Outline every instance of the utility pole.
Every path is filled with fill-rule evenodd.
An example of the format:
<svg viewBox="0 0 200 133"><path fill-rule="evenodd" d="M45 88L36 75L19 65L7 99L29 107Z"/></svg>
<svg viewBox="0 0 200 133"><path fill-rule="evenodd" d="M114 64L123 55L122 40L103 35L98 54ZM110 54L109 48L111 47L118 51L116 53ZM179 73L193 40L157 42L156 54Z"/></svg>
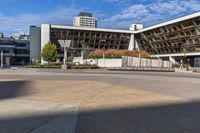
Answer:
<svg viewBox="0 0 200 133"><path fill-rule="evenodd" d="M1 50L1 68L3 68L3 50Z"/></svg>

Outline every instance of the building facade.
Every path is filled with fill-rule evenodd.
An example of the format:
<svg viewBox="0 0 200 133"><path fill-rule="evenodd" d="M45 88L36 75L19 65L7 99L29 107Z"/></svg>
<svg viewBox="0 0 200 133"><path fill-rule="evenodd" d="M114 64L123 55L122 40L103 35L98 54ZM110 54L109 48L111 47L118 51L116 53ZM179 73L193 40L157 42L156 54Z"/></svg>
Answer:
<svg viewBox="0 0 200 133"><path fill-rule="evenodd" d="M41 28L39 27L34 26L30 26L30 51L31 49L30 55L30 59L31 63L39 61L37 62L40 62L41 56Z"/></svg>
<svg viewBox="0 0 200 133"><path fill-rule="evenodd" d="M93 17L91 13L88 13L82 12L78 15L80 16L75 17L73 20L73 26L81 27L85 27L96 28L97 26L97 18Z"/></svg>
<svg viewBox="0 0 200 133"><path fill-rule="evenodd" d="M2 32L0 32L0 38L3 38L4 36Z"/></svg>
<svg viewBox="0 0 200 133"><path fill-rule="evenodd" d="M200 57L200 13L196 13L194 14L193 14L176 19L163 23L141 30L135 32L135 38L140 50L144 50L151 54L155 57L164 58L172 58L176 61L180 62L182 59L185 63L189 63L193 66L195 66L194 60Z"/></svg>
<svg viewBox="0 0 200 133"><path fill-rule="evenodd" d="M62 58L63 52L58 42L59 39L66 40L72 40L71 46L69 51L69 55L73 57L76 56L80 56L80 52L82 49L82 44L86 44L88 49L88 50L101 49L105 50L110 49L124 49L133 50L137 49L146 51L152 55L152 57L155 57L164 59L169 60L175 63L179 63L182 62L191 64L191 66L196 67L200 67L199 63L200 57L200 12L198 12L193 14L152 26L144 29L142 24L132 24L129 30L117 30L111 29L95 28L71 26L60 25L42 24L41 30L38 29L37 37L41 44L37 43L39 42L31 44L37 47L37 58L40 58L40 54L41 50L48 41L55 43L58 47L58 56ZM91 14L87 14L88 18L92 16ZM31 52L36 50L32 47Z"/></svg>
<svg viewBox="0 0 200 133"><path fill-rule="evenodd" d="M3 51L3 62L4 66L17 65L24 65L29 64L30 58L30 40L26 38L29 36L25 35L21 35L18 40L11 37L4 37L0 38L0 51Z"/></svg>
<svg viewBox="0 0 200 133"><path fill-rule="evenodd" d="M75 57L80 56L83 44L86 45L88 51L91 51L95 49L101 49L105 50L112 49L122 49L126 50L129 49L131 37L133 36L132 31L124 30L105 29L99 28L94 28L78 27L68 26L58 25L42 24L41 29L41 43L39 44L33 42L32 36L34 36L32 31L30 31L31 41L31 45L39 45L37 46L41 48L39 49L35 49L31 47L31 52L33 51L37 53L41 52L42 48L50 41L56 44L58 49L58 56L62 61L63 54L63 50L58 42L58 40L71 40L71 44L70 49L68 53L70 58L71 57ZM38 59L39 55L38 57L34 56L36 57L31 57L34 59Z"/></svg>

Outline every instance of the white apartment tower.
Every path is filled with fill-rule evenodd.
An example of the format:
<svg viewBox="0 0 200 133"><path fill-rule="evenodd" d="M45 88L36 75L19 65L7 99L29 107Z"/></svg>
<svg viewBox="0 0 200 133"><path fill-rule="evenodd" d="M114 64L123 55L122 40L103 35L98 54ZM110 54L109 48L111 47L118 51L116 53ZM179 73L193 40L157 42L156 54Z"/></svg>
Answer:
<svg viewBox="0 0 200 133"><path fill-rule="evenodd" d="M97 18L93 17L92 14L93 13L82 12L78 14L80 15L76 17L73 19L73 26L81 27L85 27L96 28L97 26Z"/></svg>

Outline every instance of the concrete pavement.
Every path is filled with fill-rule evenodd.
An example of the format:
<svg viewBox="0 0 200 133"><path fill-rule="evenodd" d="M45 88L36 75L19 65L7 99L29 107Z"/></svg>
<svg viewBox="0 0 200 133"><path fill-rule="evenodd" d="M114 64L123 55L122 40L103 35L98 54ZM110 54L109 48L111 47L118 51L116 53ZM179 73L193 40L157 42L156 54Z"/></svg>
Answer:
<svg viewBox="0 0 200 133"><path fill-rule="evenodd" d="M0 132L3 133L56 133L54 132L61 133L74 133L75 131L76 124L77 118L78 106L62 104L63 103L42 102L36 101L13 99L9 99L11 100L5 100L0 102Z"/></svg>
<svg viewBox="0 0 200 133"><path fill-rule="evenodd" d="M66 72L49 70L23 70L14 71L10 69L0 73L0 91L3 90L4 96L0 101L21 100L39 102L48 102L58 104L63 103L67 105L79 106L80 108L76 125L76 133L148 133L195 133L200 132L200 114L198 113L200 110L200 98L199 93L200 79L198 78L198 74L191 75L187 77L187 74L167 73L130 73L116 72L116 73L104 71L103 73L99 72L89 72L71 71L67 73ZM71 124L63 124L62 120L59 125L66 127ZM12 95L8 95L5 93L9 93L16 92ZM9 86L9 91L4 87ZM16 78L21 82L15 82ZM10 82L5 81L10 78ZM44 131L47 127L39 131ZM53 123L52 125L57 125Z"/></svg>

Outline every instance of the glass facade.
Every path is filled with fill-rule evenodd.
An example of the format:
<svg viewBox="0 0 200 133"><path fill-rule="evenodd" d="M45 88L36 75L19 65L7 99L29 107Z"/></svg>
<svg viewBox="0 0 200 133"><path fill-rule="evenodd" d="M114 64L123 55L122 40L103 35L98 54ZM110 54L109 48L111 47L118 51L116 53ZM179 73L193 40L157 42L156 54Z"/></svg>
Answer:
<svg viewBox="0 0 200 133"><path fill-rule="evenodd" d="M10 59L10 65L22 65L29 64L30 60L30 41L28 40L16 40L12 38L0 38L0 50L3 50L4 60L4 64L7 57L8 58Z"/></svg>

